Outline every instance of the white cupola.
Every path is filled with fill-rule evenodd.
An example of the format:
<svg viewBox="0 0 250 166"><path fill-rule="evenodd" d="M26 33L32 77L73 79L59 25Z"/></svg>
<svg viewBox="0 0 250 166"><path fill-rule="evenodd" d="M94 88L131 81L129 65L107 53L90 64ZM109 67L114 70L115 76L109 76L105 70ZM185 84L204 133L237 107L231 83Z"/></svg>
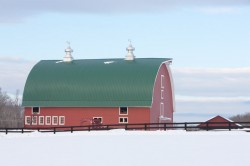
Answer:
<svg viewBox="0 0 250 166"><path fill-rule="evenodd" d="M73 61L73 58L71 54L73 51L73 49L71 49L70 44L70 42L67 42L68 46L65 50L66 54L63 59L64 62L69 62Z"/></svg>
<svg viewBox="0 0 250 166"><path fill-rule="evenodd" d="M126 56L125 55L125 60L130 60L131 61L135 59L135 57L133 53L133 52L135 49L132 45L130 40L129 39L130 44L129 45L126 49L128 52Z"/></svg>

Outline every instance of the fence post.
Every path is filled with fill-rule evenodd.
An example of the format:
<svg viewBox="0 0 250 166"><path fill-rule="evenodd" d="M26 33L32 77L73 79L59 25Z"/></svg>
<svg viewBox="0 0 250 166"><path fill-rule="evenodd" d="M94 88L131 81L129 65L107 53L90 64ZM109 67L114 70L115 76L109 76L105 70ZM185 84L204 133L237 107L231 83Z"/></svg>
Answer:
<svg viewBox="0 0 250 166"><path fill-rule="evenodd" d="M231 131L231 122L229 122L229 131Z"/></svg>
<svg viewBox="0 0 250 166"><path fill-rule="evenodd" d="M127 130L127 123L125 126L125 130Z"/></svg>
<svg viewBox="0 0 250 166"><path fill-rule="evenodd" d="M88 126L88 130L90 133L90 126Z"/></svg>
<svg viewBox="0 0 250 166"><path fill-rule="evenodd" d="M208 128L208 122L206 122L206 131L210 130Z"/></svg>
<svg viewBox="0 0 250 166"><path fill-rule="evenodd" d="M164 131L166 131L166 123L164 123Z"/></svg>
<svg viewBox="0 0 250 166"><path fill-rule="evenodd" d="M71 125L71 133L73 133L73 127Z"/></svg>
<svg viewBox="0 0 250 166"><path fill-rule="evenodd" d="M146 132L147 129L147 124L144 124L144 128Z"/></svg>
<svg viewBox="0 0 250 166"><path fill-rule="evenodd" d="M56 132L56 128L54 126L54 135Z"/></svg>
<svg viewBox="0 0 250 166"><path fill-rule="evenodd" d="M185 122L185 129L187 132L187 122Z"/></svg>
<svg viewBox="0 0 250 166"><path fill-rule="evenodd" d="M8 129L6 127L6 134L8 134Z"/></svg>
<svg viewBox="0 0 250 166"><path fill-rule="evenodd" d="M22 127L22 129L22 135L24 132Z"/></svg>

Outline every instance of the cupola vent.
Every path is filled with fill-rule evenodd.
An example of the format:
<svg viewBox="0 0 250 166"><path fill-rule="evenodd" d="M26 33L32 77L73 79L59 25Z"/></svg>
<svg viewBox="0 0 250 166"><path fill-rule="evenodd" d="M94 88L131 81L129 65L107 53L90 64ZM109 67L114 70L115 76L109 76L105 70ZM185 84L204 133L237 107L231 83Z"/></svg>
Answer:
<svg viewBox="0 0 250 166"><path fill-rule="evenodd" d="M135 57L133 53L133 52L135 49L132 45L130 40L129 39L130 44L129 45L126 49L128 52L126 56L125 55L125 60L134 60L135 58Z"/></svg>
<svg viewBox="0 0 250 166"><path fill-rule="evenodd" d="M63 61L65 62L69 62L73 61L73 58L71 54L73 51L73 49L71 49L70 44L70 42L67 42L68 46L65 50L66 55L64 56Z"/></svg>

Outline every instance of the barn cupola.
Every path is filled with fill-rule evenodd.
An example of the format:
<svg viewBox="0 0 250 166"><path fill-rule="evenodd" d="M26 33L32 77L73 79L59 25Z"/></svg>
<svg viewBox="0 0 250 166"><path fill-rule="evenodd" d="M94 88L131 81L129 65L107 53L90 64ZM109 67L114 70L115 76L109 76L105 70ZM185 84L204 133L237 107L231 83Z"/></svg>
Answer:
<svg viewBox="0 0 250 166"><path fill-rule="evenodd" d="M132 45L130 40L129 39L130 44L129 45L126 49L128 52L126 56L125 55L125 60L132 61L136 58L135 57L133 53L133 52L135 49Z"/></svg>
<svg viewBox="0 0 250 166"><path fill-rule="evenodd" d="M73 51L73 49L71 49L70 44L70 42L67 42L68 46L65 50L66 55L64 56L63 61L65 62L69 62L73 61L73 58L71 54Z"/></svg>

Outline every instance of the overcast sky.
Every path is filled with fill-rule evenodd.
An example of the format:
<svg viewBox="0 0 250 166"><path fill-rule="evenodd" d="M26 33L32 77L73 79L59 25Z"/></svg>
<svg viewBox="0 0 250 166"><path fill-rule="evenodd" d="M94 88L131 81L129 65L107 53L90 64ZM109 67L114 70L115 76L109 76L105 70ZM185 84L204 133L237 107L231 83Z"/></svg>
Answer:
<svg viewBox="0 0 250 166"><path fill-rule="evenodd" d="M74 51L73 55L75 59L120 58L125 56L129 38L136 49L135 56L139 58L148 57L160 57L173 58L172 70L175 83L176 105L176 120L190 121L195 120L202 120L217 114L228 116L240 113L250 112L250 13L250 0L136 0L130 1L126 0L104 0L100 1L94 0L89 1L83 0L0 0L0 88L13 95L18 88L22 94L26 78L34 64L43 59L63 59L66 41L70 41Z"/></svg>

